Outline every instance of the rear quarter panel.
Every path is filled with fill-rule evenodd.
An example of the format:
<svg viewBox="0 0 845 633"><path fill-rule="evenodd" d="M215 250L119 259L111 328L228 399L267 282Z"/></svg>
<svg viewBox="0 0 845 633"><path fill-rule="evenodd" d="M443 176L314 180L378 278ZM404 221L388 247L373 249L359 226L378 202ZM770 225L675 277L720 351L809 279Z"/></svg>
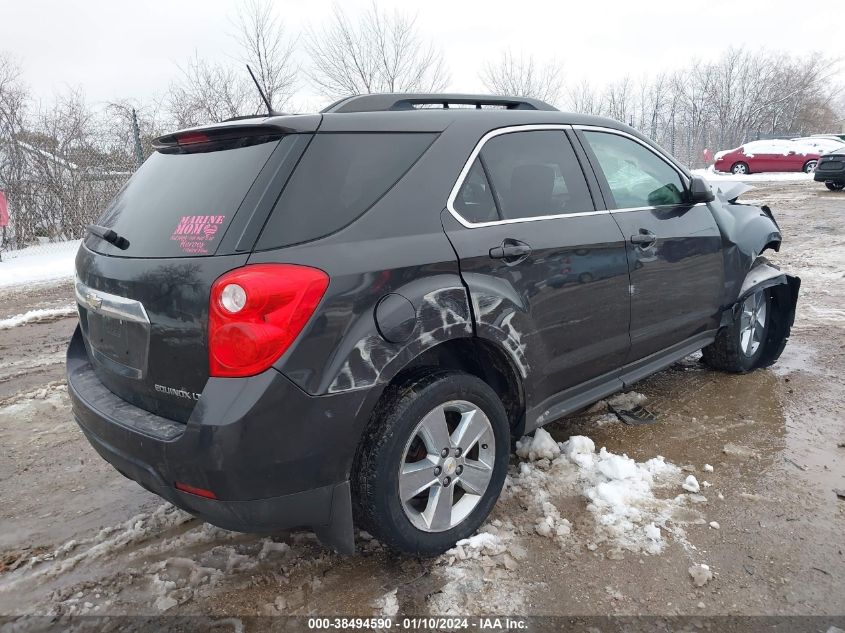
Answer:
<svg viewBox="0 0 845 633"><path fill-rule="evenodd" d="M472 335L472 320L467 295L460 277L457 258L440 224L440 213L465 157L461 156L460 141L442 133L419 161L388 193L352 224L325 238L287 248L252 253L249 263L283 262L314 266L329 274L330 284L318 309L294 344L274 365L307 393L317 395L369 388L387 383L409 362L426 349L447 340ZM404 330L404 340L387 340L377 326L375 312L380 301L388 295L401 295L412 307L411 323Z"/></svg>

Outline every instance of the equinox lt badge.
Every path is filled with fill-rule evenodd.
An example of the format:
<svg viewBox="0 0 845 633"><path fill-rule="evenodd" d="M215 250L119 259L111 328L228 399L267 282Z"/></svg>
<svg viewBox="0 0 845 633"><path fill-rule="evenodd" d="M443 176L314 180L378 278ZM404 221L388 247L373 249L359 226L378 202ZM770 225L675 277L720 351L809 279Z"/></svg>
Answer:
<svg viewBox="0 0 845 633"><path fill-rule="evenodd" d="M177 389L173 387L156 384L154 385L155 391L165 394L188 399L199 400L201 395L200 394L182 389Z"/></svg>

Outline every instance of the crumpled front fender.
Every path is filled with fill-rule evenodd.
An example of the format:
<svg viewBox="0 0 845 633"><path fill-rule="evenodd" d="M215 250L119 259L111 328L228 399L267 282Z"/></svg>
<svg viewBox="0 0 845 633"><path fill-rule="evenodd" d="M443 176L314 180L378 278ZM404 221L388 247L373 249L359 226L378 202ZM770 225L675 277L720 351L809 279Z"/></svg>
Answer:
<svg viewBox="0 0 845 633"><path fill-rule="evenodd" d="M724 284L723 305L729 306L736 300L748 272L756 267L756 260L768 247L778 252L782 239L781 231L769 207L737 203L736 198L743 193L754 188L742 183L721 183L713 187L716 198L708 206L720 230L723 240L724 274Z"/></svg>
<svg viewBox="0 0 845 633"><path fill-rule="evenodd" d="M737 315L745 299L760 290L768 289L770 297L770 322L763 353L758 363L757 367L766 367L772 365L780 356L790 335L794 322L798 296L801 282L799 277L787 274L763 257L758 257L742 284L738 297L729 310L722 313L722 326L728 325Z"/></svg>

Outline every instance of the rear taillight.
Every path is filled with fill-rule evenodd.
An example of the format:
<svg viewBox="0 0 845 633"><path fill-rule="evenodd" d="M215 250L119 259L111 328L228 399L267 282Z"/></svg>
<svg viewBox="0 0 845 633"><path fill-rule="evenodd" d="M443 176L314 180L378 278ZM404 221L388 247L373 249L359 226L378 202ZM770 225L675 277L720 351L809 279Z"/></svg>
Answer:
<svg viewBox="0 0 845 633"><path fill-rule="evenodd" d="M319 269L291 264L254 264L228 272L216 280L211 291L209 318L209 353L210 375L218 377L243 377L257 374L269 368L292 344L316 309L329 283L329 276Z"/></svg>

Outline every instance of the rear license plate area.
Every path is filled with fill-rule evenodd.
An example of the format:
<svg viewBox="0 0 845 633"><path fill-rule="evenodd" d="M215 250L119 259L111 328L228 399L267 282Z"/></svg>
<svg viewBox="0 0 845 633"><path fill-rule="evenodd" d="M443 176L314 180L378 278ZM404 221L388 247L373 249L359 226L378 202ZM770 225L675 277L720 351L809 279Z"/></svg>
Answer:
<svg viewBox="0 0 845 633"><path fill-rule="evenodd" d="M118 374L134 378L142 378L146 370L149 340L149 329L147 325L122 319L88 310L84 310L83 329L95 360Z"/></svg>

